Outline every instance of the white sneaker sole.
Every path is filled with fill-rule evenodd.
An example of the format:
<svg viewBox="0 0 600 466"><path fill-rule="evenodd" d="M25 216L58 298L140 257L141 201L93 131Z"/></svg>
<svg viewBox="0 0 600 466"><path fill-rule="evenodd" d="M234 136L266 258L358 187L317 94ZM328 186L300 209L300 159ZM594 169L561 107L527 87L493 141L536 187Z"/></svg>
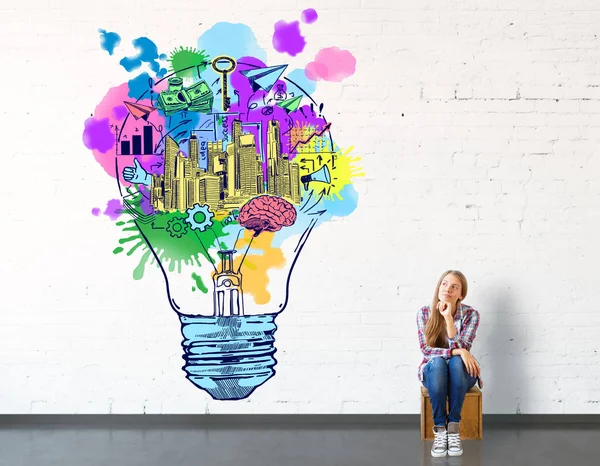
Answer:
<svg viewBox="0 0 600 466"><path fill-rule="evenodd" d="M442 452L444 453L438 452L434 452L432 449L431 454L431 456L434 457L442 457L446 456L447 452L447 451Z"/></svg>
<svg viewBox="0 0 600 466"><path fill-rule="evenodd" d="M457 451L458 452L448 450L448 455L451 456L461 456L463 454L463 450Z"/></svg>

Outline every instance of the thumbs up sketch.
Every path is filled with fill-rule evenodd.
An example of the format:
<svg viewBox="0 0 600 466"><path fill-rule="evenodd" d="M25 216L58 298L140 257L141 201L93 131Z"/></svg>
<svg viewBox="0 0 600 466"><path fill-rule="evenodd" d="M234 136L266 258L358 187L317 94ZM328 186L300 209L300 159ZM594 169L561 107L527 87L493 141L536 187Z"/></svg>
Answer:
<svg viewBox="0 0 600 466"><path fill-rule="evenodd" d="M142 168L138 160L134 158L134 167L125 167L123 170L123 177L125 181L133 183L141 184L149 186L151 185L151 175Z"/></svg>

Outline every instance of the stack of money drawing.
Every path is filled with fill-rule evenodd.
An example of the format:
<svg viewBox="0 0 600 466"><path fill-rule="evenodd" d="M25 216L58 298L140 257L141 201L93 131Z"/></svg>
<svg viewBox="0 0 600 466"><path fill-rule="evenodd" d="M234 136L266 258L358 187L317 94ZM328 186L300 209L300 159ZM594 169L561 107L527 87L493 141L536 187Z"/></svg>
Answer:
<svg viewBox="0 0 600 466"><path fill-rule="evenodd" d="M182 110L205 113L209 113L212 109L214 96L211 90L205 81L201 80L186 88L175 86L169 86L169 90L163 91L160 93L157 104L157 108L165 113L165 115L170 116Z"/></svg>
<svg viewBox="0 0 600 466"><path fill-rule="evenodd" d="M204 113L208 113L212 110L213 100L213 93L205 81L199 81L186 89L187 94L191 102L189 106L189 111L192 111Z"/></svg>

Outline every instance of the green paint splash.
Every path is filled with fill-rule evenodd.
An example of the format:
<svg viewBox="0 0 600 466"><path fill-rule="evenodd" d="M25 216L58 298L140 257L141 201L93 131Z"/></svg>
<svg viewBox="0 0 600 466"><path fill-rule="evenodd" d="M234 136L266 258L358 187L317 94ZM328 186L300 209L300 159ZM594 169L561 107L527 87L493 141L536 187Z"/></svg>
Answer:
<svg viewBox="0 0 600 466"><path fill-rule="evenodd" d="M196 286L192 288L192 291L198 290L204 292L202 293L207 293L209 289L205 286L203 281L201 277L195 273L192 273L192 278L195 280Z"/></svg>
<svg viewBox="0 0 600 466"><path fill-rule="evenodd" d="M185 47L182 46L172 51L169 59L168 59L170 72L176 71L176 76L184 78L193 78L206 69L207 60L209 58L205 51L199 51L195 48L191 47ZM189 69L185 69L183 68L194 67Z"/></svg>
<svg viewBox="0 0 600 466"><path fill-rule="evenodd" d="M137 226L134 219L115 223L126 235L118 240L120 245L113 250L113 254L119 254L125 251L127 256L142 252L138 265L134 268L133 277L137 281L144 277L146 265L155 263L155 258L140 232L145 235L165 269L170 272L182 273L183 265L199 267L210 265L211 272L218 258L214 258L206 251L212 247L226 248L224 240L229 234L223 232L224 225L220 221L216 221L203 232L187 228L182 232L180 228L172 228L185 220L187 216L185 212L172 212L168 213L156 213L145 223L138 221ZM208 289L199 275L193 272L192 279L195 287L204 293L208 293ZM128 213L133 216L140 218L143 213L138 203L130 201Z"/></svg>

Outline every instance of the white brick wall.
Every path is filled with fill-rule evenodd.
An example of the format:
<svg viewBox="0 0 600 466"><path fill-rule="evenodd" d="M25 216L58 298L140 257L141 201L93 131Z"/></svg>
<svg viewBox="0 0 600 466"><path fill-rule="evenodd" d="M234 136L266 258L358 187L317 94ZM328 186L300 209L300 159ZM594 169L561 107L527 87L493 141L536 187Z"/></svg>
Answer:
<svg viewBox="0 0 600 466"><path fill-rule="evenodd" d="M600 413L600 313L597 265L600 260L600 157L599 3L589 0L476 0L415 2L400 0L206 2L137 0L128 1L24 0L0 5L0 49L2 58L0 126L4 142L1 193L3 199L0 325L0 413L417 413L419 392L416 369L420 359L415 326L415 311L430 299L437 276L449 266L463 270L471 282L468 302L481 312L481 328L472 351L484 366L484 413ZM190 43L217 21L242 22L252 27L273 63L285 60L271 48L272 25L279 19L294 20L309 6L321 15L315 25L303 26L308 44L303 55L286 61L294 67L308 63L319 49L335 45L350 50L357 59L357 73L341 83L319 83L316 96L325 103L339 143L364 156L365 178L355 180L360 196L358 209L350 216L316 229L295 271L290 306L278 319L276 376L242 402L216 402L183 378L178 320L165 305L160 272L152 269L141 282L130 279L135 260L112 255L119 234L109 220L92 217L89 210L115 195L115 187L80 141L84 122L108 88L129 79L115 59L99 48L98 27L121 33L123 53L132 39L146 34L164 49Z"/></svg>

